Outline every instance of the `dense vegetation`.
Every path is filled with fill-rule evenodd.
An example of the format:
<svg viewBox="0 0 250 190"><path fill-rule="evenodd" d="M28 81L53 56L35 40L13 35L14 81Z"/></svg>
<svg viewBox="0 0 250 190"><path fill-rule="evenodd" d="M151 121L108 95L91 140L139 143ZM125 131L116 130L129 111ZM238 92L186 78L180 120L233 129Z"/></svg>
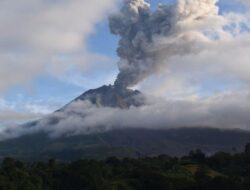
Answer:
<svg viewBox="0 0 250 190"><path fill-rule="evenodd" d="M70 163L64 163L53 160L46 162L25 163L9 158L3 160L0 171L0 189L3 190L91 190L181 190L234 190L250 190L250 144L248 144L244 153L236 154L232 154L220 152L207 158L200 150L191 151L189 155L181 158L175 158L164 155L152 158L142 158L134 159L128 158L122 159L118 159L114 157L109 158L104 161L90 160L81 160Z"/></svg>
<svg viewBox="0 0 250 190"><path fill-rule="evenodd" d="M145 157L149 157L161 155L163 154L180 157L188 154L190 150L196 150L198 147L210 154L220 151L235 153L236 152L240 152L244 150L244 145L248 143L250 139L250 131L232 130L226 130L211 128L195 127L193 128L157 129L141 129L129 128L110 130L104 132L79 135L65 136L61 136L57 138L51 138L45 133L30 134L0 142L0 160L6 157L12 157L19 160L34 161L46 161L52 158L69 162L81 159L105 159L114 156L120 158L130 157L137 158L138 156Z"/></svg>

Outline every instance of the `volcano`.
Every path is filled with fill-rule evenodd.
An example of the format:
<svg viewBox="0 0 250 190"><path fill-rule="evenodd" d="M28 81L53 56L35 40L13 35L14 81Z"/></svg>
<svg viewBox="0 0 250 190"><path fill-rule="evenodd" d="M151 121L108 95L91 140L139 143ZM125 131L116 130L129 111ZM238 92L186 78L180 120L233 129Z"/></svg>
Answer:
<svg viewBox="0 0 250 190"><path fill-rule="evenodd" d="M101 87L96 89L92 89L87 91L81 95L59 110L57 111L63 111L74 102L83 101L87 101L96 106L97 107L110 107L115 108L128 109L132 106L137 107L144 105L146 100L145 96L139 91L137 90L133 90L126 88L121 88L117 86L113 85L105 85Z"/></svg>
<svg viewBox="0 0 250 190"><path fill-rule="evenodd" d="M157 129L157 126L152 126L152 129L134 128L125 127L121 129L115 128L110 130L98 131L87 134L66 135L51 139L45 131L28 134L0 142L0 159L6 157L12 157L24 160L46 160L52 158L62 160L75 160L85 158L104 159L111 156L122 157L140 157L155 156L163 154L174 156L180 156L188 154L189 150L200 149L209 155L219 151L235 153L244 149L246 143L250 142L250 133L245 131L233 130L225 130L210 128L203 128L195 127L191 128L165 129ZM25 125L26 129L32 129L39 123L48 128L53 127L62 122L59 117L53 116L63 114L70 117L78 112L67 112L67 108L76 102L83 102L87 101L93 104L97 109L103 107L109 107L123 109L128 109L132 107L139 107L146 104L146 98L140 91L123 88L118 88L117 86L109 85L87 91L48 117ZM71 128L73 124L68 123L66 127Z"/></svg>
<svg viewBox="0 0 250 190"><path fill-rule="evenodd" d="M82 101L88 101L98 107L111 107L116 108L127 109L132 106L138 107L144 105L145 103L145 97L141 92L137 90L133 90L125 88L121 88L117 86L113 85L112 85L107 86L105 85L99 88L90 90L84 93L75 99L71 102ZM65 107L61 109L62 112ZM66 107L70 105L69 103Z"/></svg>
<svg viewBox="0 0 250 190"><path fill-rule="evenodd" d="M138 90L133 90L126 88L121 88L115 85L105 85L96 89L92 89L87 91L64 106L60 109L51 114L46 117L23 125L24 128L34 128L38 125L46 125L52 127L61 122L61 118L57 116L61 114L67 117L74 116L74 115L78 117L84 118L86 116L81 112L84 112L84 107L77 111L73 109L75 103L82 103L84 102L89 103L96 108L107 107L111 108L128 109L131 107L139 107L145 105L146 101L146 97ZM82 125L84 126L84 122Z"/></svg>

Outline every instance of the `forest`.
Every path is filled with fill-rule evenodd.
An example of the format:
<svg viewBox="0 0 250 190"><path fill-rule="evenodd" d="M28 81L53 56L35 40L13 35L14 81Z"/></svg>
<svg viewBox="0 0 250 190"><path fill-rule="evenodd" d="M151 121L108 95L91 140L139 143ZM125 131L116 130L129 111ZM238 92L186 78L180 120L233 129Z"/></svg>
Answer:
<svg viewBox="0 0 250 190"><path fill-rule="evenodd" d="M179 158L162 155L155 157L131 158L126 158L120 159L115 157L111 157L104 160L89 160L85 159L72 162L63 162L51 159L46 162L29 162L19 161L12 158L6 158L2 160L0 171L0 190L202 190L250 190L250 144L246 144L244 152L240 153L231 154L223 152L218 152L211 156L207 156L200 150L191 151L189 155Z"/></svg>

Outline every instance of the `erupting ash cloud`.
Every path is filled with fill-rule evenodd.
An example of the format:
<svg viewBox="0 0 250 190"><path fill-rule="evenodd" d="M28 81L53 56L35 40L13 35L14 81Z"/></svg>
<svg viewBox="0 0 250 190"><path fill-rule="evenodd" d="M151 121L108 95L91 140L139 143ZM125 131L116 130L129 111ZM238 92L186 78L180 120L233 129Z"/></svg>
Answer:
<svg viewBox="0 0 250 190"><path fill-rule="evenodd" d="M165 54L165 59L175 55L184 54L197 51L200 49L196 42L209 41L209 31L215 25L220 24L223 20L219 15L219 10L216 4L218 0L180 0L174 5L160 5L153 13L150 8L150 5L143 0L125 0L124 5L118 13L110 17L110 29L112 33L121 37L117 51L118 55L120 56L120 60L118 64L119 72L115 85L123 88L130 87L135 85L163 66L162 62L157 60L161 54ZM200 32L196 31L199 27ZM192 31L195 26L196 30ZM211 24L208 29L208 24Z"/></svg>

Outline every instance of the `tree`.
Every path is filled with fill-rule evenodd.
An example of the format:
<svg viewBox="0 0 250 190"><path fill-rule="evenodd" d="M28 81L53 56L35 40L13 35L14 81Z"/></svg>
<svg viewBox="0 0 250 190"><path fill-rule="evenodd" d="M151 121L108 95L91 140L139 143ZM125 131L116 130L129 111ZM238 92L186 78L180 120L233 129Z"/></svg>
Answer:
<svg viewBox="0 0 250 190"><path fill-rule="evenodd" d="M206 156L200 149L196 149L198 150L192 151L189 153L189 158L193 161L200 163L204 163Z"/></svg>
<svg viewBox="0 0 250 190"><path fill-rule="evenodd" d="M245 147L245 153L248 158L250 158L250 143L248 143Z"/></svg>

